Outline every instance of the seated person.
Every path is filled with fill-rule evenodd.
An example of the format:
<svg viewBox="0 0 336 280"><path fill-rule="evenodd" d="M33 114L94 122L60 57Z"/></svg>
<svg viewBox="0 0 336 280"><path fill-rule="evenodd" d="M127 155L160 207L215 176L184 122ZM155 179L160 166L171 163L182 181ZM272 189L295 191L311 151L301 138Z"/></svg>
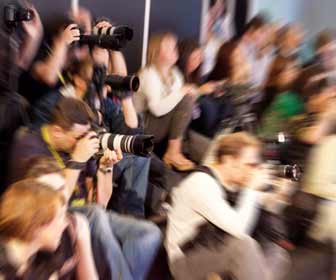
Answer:
<svg viewBox="0 0 336 280"><path fill-rule="evenodd" d="M261 193L256 190L267 182L263 179L256 180L262 173L258 168L261 162L260 153L261 144L253 137L243 132L224 136L217 145L216 154L216 159L214 163L203 167L185 179L172 193L172 208L168 216L168 224L165 244L168 253L170 266L175 279L205 279L209 273L215 273L229 275L238 280L249 279L269 279L271 270L278 279L282 279L286 272L287 259L283 259L278 263L271 261L271 257L266 261L261 250L255 240L250 237L258 217Z"/></svg>
<svg viewBox="0 0 336 280"><path fill-rule="evenodd" d="M307 162L306 171L303 181L303 192L314 195L318 199L316 215L308 232L308 235L315 240L331 246L334 255L336 251L336 229L334 219L336 212L336 202L335 169L335 163L336 159L335 155L336 143L336 138L334 133L332 135L322 138L318 145L314 147ZM336 265L335 260L333 257L332 267L333 279L336 279Z"/></svg>
<svg viewBox="0 0 336 280"><path fill-rule="evenodd" d="M272 29L266 18L263 14L257 14L244 26L243 33L239 40L239 44L245 61L250 67L248 81L253 87L258 88L262 88L267 77L268 70L272 61L273 55L273 51L270 52L266 49L264 49L265 45L272 35ZM236 66L239 67L239 64Z"/></svg>
<svg viewBox="0 0 336 280"><path fill-rule="evenodd" d="M88 225L85 219L78 214L66 216L66 202L61 194L51 188L47 185L32 179L26 179L10 186L0 199L0 257L1 261L0 268L0 279L84 279L98 279L92 256L90 236Z"/></svg>
<svg viewBox="0 0 336 280"><path fill-rule="evenodd" d="M254 118L246 118L250 121L246 121L244 117L252 112L253 104L255 98L258 94L251 83L251 65L248 60L243 48L240 42L233 40L222 45L219 51L215 67L207 79L210 81L221 81L225 80L228 85L229 85L222 98L225 98L223 102L228 102L228 108L230 109L232 117L229 117L229 121L226 125L229 129L234 131L239 130L243 125L242 129L248 129L246 126L253 126L255 121Z"/></svg>
<svg viewBox="0 0 336 280"><path fill-rule="evenodd" d="M304 39L304 30L303 30L301 25L297 23L292 23L286 25L279 30L277 40L277 53L278 55L286 58L291 57L298 60L298 63L300 63L300 53L302 45L302 43Z"/></svg>
<svg viewBox="0 0 336 280"><path fill-rule="evenodd" d="M322 138L332 133L335 129L335 119L336 121L334 99L335 101L335 87L330 85L326 79L308 82L302 93L305 100L305 113L297 116L290 121L286 130L292 138L292 142L283 156L284 161L290 164L297 164L304 166L306 160L311 147L318 143Z"/></svg>
<svg viewBox="0 0 336 280"><path fill-rule="evenodd" d="M318 67L322 68L326 72L335 75L335 61L336 54L335 43L335 39L332 31L327 29L328 30L324 30L317 34L315 41L314 47L315 51L314 56L311 61L308 62L306 66L309 67Z"/></svg>
<svg viewBox="0 0 336 280"><path fill-rule="evenodd" d="M224 97L216 98L216 94L220 82L213 82L203 83L199 73L203 59L203 54L201 48L196 41L190 40L186 40L179 43L179 59L177 64L187 83L191 83L198 87L197 90L199 96L193 110L192 122L191 122L190 127L194 130L209 137L213 137L220 127L222 121L228 119L232 113L232 105L229 99Z"/></svg>
<svg viewBox="0 0 336 280"><path fill-rule="evenodd" d="M138 112L144 114L144 122L145 134L150 134L155 136L156 143L160 143L168 137L168 146L163 158L164 162L169 166L181 171L190 170L194 168L194 163L187 159L182 152L182 142L185 131L191 120L191 116L194 99L193 95L195 92L193 86L184 83L184 80L180 72L175 65L178 59L177 46L177 40L174 34L168 33L164 33L152 37L149 44L148 53L147 66L139 72L140 84L139 93L134 96L135 106Z"/></svg>
<svg viewBox="0 0 336 280"><path fill-rule="evenodd" d="M33 157L40 156L50 156L64 171L66 180L67 198L72 197L72 205L77 207L75 209L86 216L90 224L93 246L93 252L99 273L108 270L114 280L121 275L122 279L144 279L160 244L161 236L159 229L153 224L122 216L94 205L90 206L83 206L89 202L87 195L93 186L93 178L96 177L96 185L98 202L105 207L112 193L112 188L111 151L106 150L96 167L96 163L88 160L99 151L99 142L94 132L90 132L92 112L84 102L76 99L62 97L52 112L51 121L39 130L19 132L11 153L11 159L9 164L11 172L11 180L15 181L23 177L28 169L29 160Z"/></svg>
<svg viewBox="0 0 336 280"><path fill-rule="evenodd" d="M288 126L288 122L291 118L304 112L304 103L302 97L294 89L294 84L299 73L299 69L294 60L290 58L286 58L278 56L275 60L272 66L265 91L264 99L259 109L259 114L262 115L261 122L259 130L259 134L261 137L274 139L279 132L283 132Z"/></svg>

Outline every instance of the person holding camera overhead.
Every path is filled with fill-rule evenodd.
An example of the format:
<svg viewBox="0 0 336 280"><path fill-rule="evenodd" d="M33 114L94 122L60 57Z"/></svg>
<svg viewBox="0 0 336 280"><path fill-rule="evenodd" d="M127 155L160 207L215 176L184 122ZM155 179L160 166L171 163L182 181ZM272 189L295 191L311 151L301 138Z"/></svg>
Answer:
<svg viewBox="0 0 336 280"><path fill-rule="evenodd" d="M175 35L171 33L162 33L154 36L150 39L147 60L147 66L139 72L140 84L139 92L134 98L136 108L138 112L144 113L145 133L154 135L157 144L168 138L168 146L163 158L164 162L169 166L181 171L185 171L193 169L195 165L182 154L182 144L183 136L191 119L192 108L194 103L195 87L189 84L184 84L183 76L175 66L178 58L177 45L177 39Z"/></svg>
<svg viewBox="0 0 336 280"><path fill-rule="evenodd" d="M109 73L117 74L124 80L128 80L126 63L121 52L114 50L104 49L98 46L91 46L90 56L74 61L68 65L64 72L64 86L59 89L46 94L37 102L32 111L32 126L34 129L38 128L43 124L50 121L50 116L52 109L62 96L77 98L86 102L90 107L96 116L97 126L106 127L108 132L113 133L129 135L142 134L143 130L139 126L138 118L132 100L132 87L128 88L117 83L109 83L109 86L105 85L105 80L110 77L115 77ZM113 197L109 205L120 213L132 215L139 217L144 217L145 213L144 208L144 203L147 191L150 159L127 153L124 157L115 167L113 182L118 185L117 192ZM101 30L112 26L107 20L103 19L96 23L95 29ZM120 102L113 102L112 98L108 97L108 86L113 91L113 95L117 95ZM133 80L138 78L133 76ZM116 86L119 91L115 91ZM92 181L89 185L93 185Z"/></svg>

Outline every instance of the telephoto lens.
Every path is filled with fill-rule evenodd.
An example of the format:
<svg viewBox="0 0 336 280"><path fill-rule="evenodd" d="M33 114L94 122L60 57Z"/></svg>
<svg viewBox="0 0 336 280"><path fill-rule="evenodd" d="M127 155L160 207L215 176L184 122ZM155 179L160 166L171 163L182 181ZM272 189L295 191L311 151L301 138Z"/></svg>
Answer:
<svg viewBox="0 0 336 280"><path fill-rule="evenodd" d="M102 149L104 150L108 148L111 150L121 149L120 150L125 153L129 153L140 156L145 157L149 156L152 152L154 148L154 135L136 135L132 136L128 135L124 135L105 133L98 136L100 140L100 144Z"/></svg>
<svg viewBox="0 0 336 280"><path fill-rule="evenodd" d="M100 127L94 124L92 126L93 131L95 131L99 140L100 146L100 150L97 154L102 154L103 151L107 149L113 150L120 149L124 153L130 153L136 155L145 157L149 156L152 152L154 148L154 135L124 135L107 133L105 128Z"/></svg>
<svg viewBox="0 0 336 280"><path fill-rule="evenodd" d="M140 85L140 81L138 77L136 75L122 76L114 75L110 75L105 78L105 84L110 85L113 90L120 91L130 91L134 92L138 91Z"/></svg>

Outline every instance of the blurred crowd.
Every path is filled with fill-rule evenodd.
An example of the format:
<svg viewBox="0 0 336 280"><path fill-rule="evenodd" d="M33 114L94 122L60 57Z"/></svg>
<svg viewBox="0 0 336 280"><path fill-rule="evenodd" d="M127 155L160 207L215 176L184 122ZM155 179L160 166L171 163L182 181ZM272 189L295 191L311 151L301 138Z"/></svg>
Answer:
<svg viewBox="0 0 336 280"><path fill-rule="evenodd" d="M117 25L107 18L94 18L88 9L74 4L63 22L53 34L45 32L38 12L31 4L0 4L5 13L0 32L0 186L0 279L116 279L148 279L152 267L166 261L162 252L166 252L171 275L155 275L154 279L226 280L301 279L293 276L294 255L303 248L312 248L326 257L322 268L324 276L318 272L314 279L336 279L336 225L333 220L336 209L336 152L336 37L332 30L323 30L311 40L313 55L307 59L303 46L307 41L304 28L298 23L282 24L268 20L264 15L256 15L246 25L242 34L234 34L232 1L211 0L207 18L205 40L201 45L196 38L180 38L172 31L152 35L149 41L146 64L136 75L129 75L122 50L132 38L132 29Z"/></svg>

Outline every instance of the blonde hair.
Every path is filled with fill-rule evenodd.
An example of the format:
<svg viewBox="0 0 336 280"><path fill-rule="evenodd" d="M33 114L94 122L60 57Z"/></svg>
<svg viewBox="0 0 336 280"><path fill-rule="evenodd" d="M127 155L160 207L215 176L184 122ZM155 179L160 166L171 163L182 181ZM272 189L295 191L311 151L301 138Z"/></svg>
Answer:
<svg viewBox="0 0 336 280"><path fill-rule="evenodd" d="M163 40L169 37L176 39L176 35L170 32L165 32L163 33L159 33L152 36L151 36L148 47L147 55L147 59L146 66L150 66L154 64L159 56Z"/></svg>
<svg viewBox="0 0 336 280"><path fill-rule="evenodd" d="M220 163L223 156L231 156L235 157L239 156L243 148L252 147L259 149L261 148L261 144L259 140L257 138L250 134L245 132L241 132L237 133L234 133L221 138L220 138L216 148L215 155L215 160L219 163Z"/></svg>
<svg viewBox="0 0 336 280"><path fill-rule="evenodd" d="M6 192L2 196L0 200L0 238L4 240L18 239L24 242L29 242L34 239L34 235L37 229L51 222L55 217L58 207L65 205L65 199L59 192L54 190L47 186L32 179L25 179L10 186Z"/></svg>

